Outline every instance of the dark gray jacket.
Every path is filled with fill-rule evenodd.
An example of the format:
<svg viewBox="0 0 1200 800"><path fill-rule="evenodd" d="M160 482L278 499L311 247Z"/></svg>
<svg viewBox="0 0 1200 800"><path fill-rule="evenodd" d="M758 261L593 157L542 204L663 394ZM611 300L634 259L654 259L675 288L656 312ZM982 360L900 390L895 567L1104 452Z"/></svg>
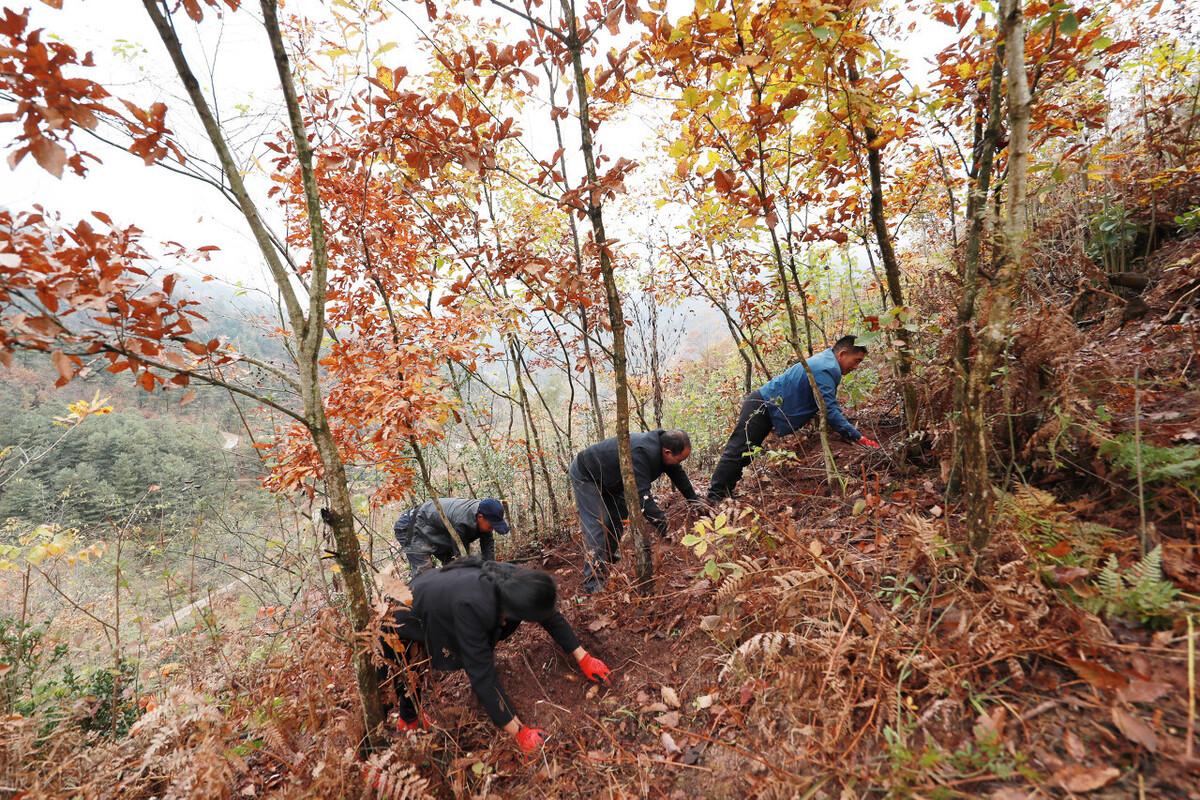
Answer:
<svg viewBox="0 0 1200 800"><path fill-rule="evenodd" d="M395 534L405 552L434 554L444 561L443 556L457 557L457 549L450 534L445 528L434 502L430 500L404 513L394 526ZM484 560L494 560L494 541L492 533L481 533L476 526L476 518L480 501L476 499L440 498L439 501L447 517L468 549L473 541L479 540L481 553Z"/></svg>
<svg viewBox="0 0 1200 800"><path fill-rule="evenodd" d="M664 465L662 460L661 429L631 434L631 453L635 482L642 499L643 514L650 523L661 529L665 529L666 517L653 498L650 487L656 479L665 474L684 498L690 502L698 499L687 475L681 465ZM617 438L612 437L589 447L579 453L571 466L570 474L573 479L586 481L597 485L601 492L624 500L624 490L620 470Z"/></svg>

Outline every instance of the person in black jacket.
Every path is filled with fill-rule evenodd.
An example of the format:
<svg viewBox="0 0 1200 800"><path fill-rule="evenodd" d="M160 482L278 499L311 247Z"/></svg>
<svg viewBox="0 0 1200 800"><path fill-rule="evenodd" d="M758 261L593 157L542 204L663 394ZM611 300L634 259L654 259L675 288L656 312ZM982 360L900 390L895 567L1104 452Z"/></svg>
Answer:
<svg viewBox="0 0 1200 800"><path fill-rule="evenodd" d="M619 462L618 443L615 437L588 447L576 456L569 469L584 537L585 562L583 589L590 594L599 591L607 579L609 565L619 558L618 546L628 514ZM701 503L680 463L691 455L690 437L683 430L658 430L631 434L632 466L644 516L662 535L666 535L667 523L665 515L652 496L651 484L665 473L676 488L690 504Z"/></svg>
<svg viewBox="0 0 1200 800"><path fill-rule="evenodd" d="M382 650L389 665L380 669L381 682L394 681L403 731L423 727L414 702L415 682L394 667L401 665L416 666L422 662L414 644L424 645L432 668L446 670L465 669L477 697L496 726L513 735L524 752L534 752L547 736L542 729L524 726L495 674L494 647L511 635L523 621L538 622L564 651L573 656L587 680L606 683L611 671L601 660L590 655L581 645L566 619L556 610L557 588L550 574L512 564L483 561L475 555L421 574L411 583L412 607L398 609L383 628Z"/></svg>

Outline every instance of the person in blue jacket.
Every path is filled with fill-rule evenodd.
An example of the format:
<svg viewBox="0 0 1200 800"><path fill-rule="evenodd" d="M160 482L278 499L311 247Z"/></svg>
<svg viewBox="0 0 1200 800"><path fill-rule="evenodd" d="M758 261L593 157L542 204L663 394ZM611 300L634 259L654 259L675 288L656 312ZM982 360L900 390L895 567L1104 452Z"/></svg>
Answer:
<svg viewBox="0 0 1200 800"><path fill-rule="evenodd" d="M751 458L751 451L760 446L771 432L781 437L799 430L818 413L819 407L815 399L803 363L797 363L743 399L737 421L712 476L707 496L709 502L714 503L731 496ZM836 394L842 376L856 369L867 355L866 348L855 344L855 336L843 336L829 349L810 357L807 361L826 406L826 417L829 428L847 440L878 449L878 443L864 436L847 420L840 407Z"/></svg>

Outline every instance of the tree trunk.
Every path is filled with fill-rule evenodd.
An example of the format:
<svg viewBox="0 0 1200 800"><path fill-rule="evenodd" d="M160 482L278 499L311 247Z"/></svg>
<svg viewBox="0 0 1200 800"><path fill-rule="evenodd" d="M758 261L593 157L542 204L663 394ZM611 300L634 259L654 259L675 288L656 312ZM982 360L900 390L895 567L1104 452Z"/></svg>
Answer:
<svg viewBox="0 0 1200 800"><path fill-rule="evenodd" d="M324 312L327 257L316 182L312 167L312 150L306 134L272 0L261 0L264 22L284 96L301 169L312 242L313 261L307 318L285 269L247 189L218 122L202 92L169 17L169 9L154 0L143 0L143 5L169 55L210 140L230 188L264 258L284 304L296 346L300 394L304 407L303 419L323 466L329 511L328 516L346 589L348 616L355 635L369 628L371 611L362 570L349 489L344 468L325 415L318 360L324 335ZM380 730L385 718L376 675L369 652L354 636L353 660L366 730L364 744L369 750L381 745Z"/></svg>
<svg viewBox="0 0 1200 800"><path fill-rule="evenodd" d="M969 453L964 447L964 486L966 494L968 543L976 554L987 545L991 534L990 515L994 492L988 471L984 410L993 370L1008 340L1013 299L1023 273L1029 142L1029 126L1032 103L1025 65L1025 32L1021 0L1004 0L1001 9L1001 38L1004 42L1008 97L1009 149L1007 172L1007 203L1003 228L1000 264L980 315L987 320L978 336L977 351L968 382L966 402L973 439Z"/></svg>
<svg viewBox="0 0 1200 800"><path fill-rule="evenodd" d="M522 376L522 359L515 338L510 335L509 340L509 347L514 366L515 379L521 404L526 420L527 430L531 436L541 473L547 488L553 524L555 531L562 530L562 518L552 480L546 461L540 435L533 416L532 409Z"/></svg>
<svg viewBox="0 0 1200 800"><path fill-rule="evenodd" d="M916 391L911 378L913 357L911 335L899 315L905 307L901 283L901 272L895 252L891 233L888 229L883 198L881 157L880 148L871 146L877 136L877 131L864 121L863 131L865 140L862 145L866 149L870 186L870 216L883 263L890 300L897 313L897 321L900 325L896 337L900 345L897 366L907 431L911 433L918 429L918 407ZM847 60L847 72L852 84L857 84L860 77L852 54Z"/></svg>
<svg viewBox="0 0 1200 800"><path fill-rule="evenodd" d="M369 647L360 636L370 628L372 612L361 567L361 554L354 526L353 507L344 465L326 418L319 374L320 353L325 331L324 317L328 262L319 191L312 165L313 156L277 19L275 0L259 0L287 108L289 120L300 166L312 246L312 268L309 281L309 307L306 325L300 332L300 380L308 426L318 450L324 471L331 527L337 548L337 561L343 573L353 633L353 663L364 708L368 748L375 747L386 718L380 698L378 682Z"/></svg>
<svg viewBox="0 0 1200 800"><path fill-rule="evenodd" d="M966 214L967 225L962 293L957 310L957 326L953 365L956 374L954 405L958 419L955 431L954 459L959 462L952 471L947 491L952 495L958 492L962 472L968 465L986 465L986 445L982 410L968 407L967 397L972 368L970 357L973 341L972 328L979 288L979 271L995 153L1000 139L1004 46L998 38L991 70L987 109L986 127L976 126L971 182L968 195Z"/></svg>
<svg viewBox="0 0 1200 800"><path fill-rule="evenodd" d="M653 565L650 541L646 534L641 498L634 478L629 430L629 404L625 338L625 321L604 226L602 202L597 186L598 182L592 141L587 79L583 67L582 52L573 0L560 0L567 28L567 46L574 74L574 86L577 98L582 151L588 184L586 213L590 221L604 282L613 342L612 348L617 412L616 426L623 485L630 515L629 520L634 550L637 582L640 591L647 595L652 591Z"/></svg>
<svg viewBox="0 0 1200 800"><path fill-rule="evenodd" d="M650 367L653 390L653 413L656 428L662 428L663 408L664 404L659 345L658 320L657 302L651 295L649 305L651 338L650 347Z"/></svg>

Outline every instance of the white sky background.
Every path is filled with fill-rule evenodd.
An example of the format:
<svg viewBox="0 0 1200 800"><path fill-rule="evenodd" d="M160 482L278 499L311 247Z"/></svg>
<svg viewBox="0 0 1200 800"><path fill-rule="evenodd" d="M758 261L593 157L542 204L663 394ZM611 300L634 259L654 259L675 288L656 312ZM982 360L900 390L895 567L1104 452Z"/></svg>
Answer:
<svg viewBox="0 0 1200 800"><path fill-rule="evenodd" d="M117 224L135 224L145 230L149 241L175 240L189 247L214 244L222 249L198 269L233 283L262 289L272 284L240 213L211 187L160 168L146 168L141 160L77 133L77 144L102 158L103 164L93 164L86 179L67 172L60 181L44 171L29 156L10 174L0 167L0 205L20 210L39 203L70 221L100 209L110 214ZM160 99L169 106L168 124L191 151L212 160L212 152L151 23L137 0L66 0L64 10L56 11L31 0L19 6L32 5L31 24L61 37L81 52L93 51L97 66L85 73L117 95L145 105ZM219 20L211 13L198 28L180 11L175 17L194 69L202 76L211 69L206 91L226 118L239 116L238 105L262 116L246 122L240 157L263 155L262 136L279 128L279 87L254 0L243 0L242 9ZM597 140L606 156L643 161L663 146L654 134L662 109L648 104L601 128ZM372 29L373 42L394 41L399 45L380 59L389 68L404 64L414 75L426 71L424 50L412 25L394 11L386 25ZM928 60L953 37L948 27L923 19L914 34L899 46L914 82L924 82ZM540 98L529 105L530 120L517 122L527 146L544 159L558 148ZM253 173L247 178L259 209L278 233L283 228L275 203L264 198L268 181ZM583 174L575 118L563 120L571 179L577 182ZM283 11L319 19L328 17L328 3L317 0L291 0ZM645 224L633 218L608 218L610 234L627 241L638 237L628 226ZM427 23L423 5L405 0L395 0L420 26ZM672 16L684 16L692 7L690 0L671 0ZM629 182L654 180L653 169L642 169ZM473 12L493 20L503 12L490 10L486 7ZM645 197L648 193L631 184L632 194ZM565 91L560 87L559 104L566 104ZM118 55L116 45L133 55ZM657 214L652 208L637 216Z"/></svg>

